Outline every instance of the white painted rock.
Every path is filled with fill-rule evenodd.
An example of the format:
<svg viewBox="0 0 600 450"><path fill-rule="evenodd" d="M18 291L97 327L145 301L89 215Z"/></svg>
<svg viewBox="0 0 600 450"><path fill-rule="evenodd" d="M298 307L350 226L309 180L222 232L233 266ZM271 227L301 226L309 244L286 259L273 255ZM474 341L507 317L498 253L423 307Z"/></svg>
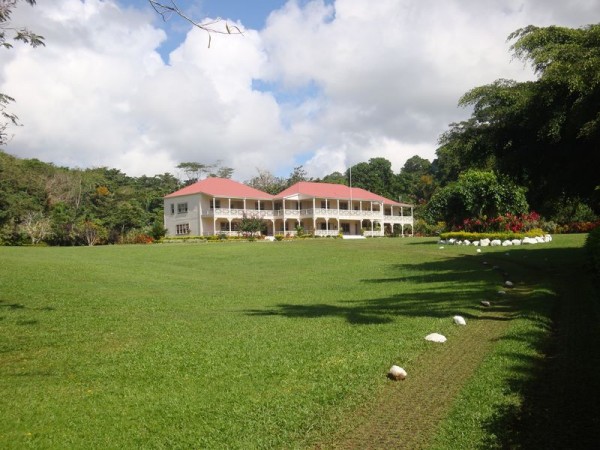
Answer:
<svg viewBox="0 0 600 450"><path fill-rule="evenodd" d="M500 246L502 245L502 241L498 239L494 239L496 240L492 240L490 243L491 246Z"/></svg>
<svg viewBox="0 0 600 450"><path fill-rule="evenodd" d="M539 236L534 239L539 243L543 243L545 242L543 237Z"/></svg>
<svg viewBox="0 0 600 450"><path fill-rule="evenodd" d="M502 245L503 247L512 246L513 244L512 240L506 240L502 242Z"/></svg>
<svg viewBox="0 0 600 450"><path fill-rule="evenodd" d="M461 316L457 315L453 317L455 324L460 325L466 325L466 320Z"/></svg>
<svg viewBox="0 0 600 450"><path fill-rule="evenodd" d="M552 240L552 236L550 234L546 234L544 238L545 242L551 242Z"/></svg>
<svg viewBox="0 0 600 450"><path fill-rule="evenodd" d="M440 246L439 249L444 249L444 246Z"/></svg>
<svg viewBox="0 0 600 450"><path fill-rule="evenodd" d="M478 252L476 253L481 253L481 249L478 248L476 251ZM476 245L479 243L477 241L477 244L473 244Z"/></svg>
<svg viewBox="0 0 600 450"><path fill-rule="evenodd" d="M453 238L449 238L447 242L450 244L454 244L456 241L457 240Z"/></svg>
<svg viewBox="0 0 600 450"><path fill-rule="evenodd" d="M471 242L470 241L466 239L466 240L463 241L463 244L467 246L471 245Z"/></svg>
<svg viewBox="0 0 600 450"><path fill-rule="evenodd" d="M438 343L442 343L446 342L447 338L444 336L440 334L436 333L433 333L426 336L425 339L429 341Z"/></svg>
<svg viewBox="0 0 600 450"><path fill-rule="evenodd" d="M396 365L393 365L390 369L388 373L388 378L395 380L403 380L407 377L407 372L402 368Z"/></svg>
<svg viewBox="0 0 600 450"><path fill-rule="evenodd" d="M505 281L505 286L508 287L513 287L514 285L514 283L510 281Z"/></svg>
<svg viewBox="0 0 600 450"><path fill-rule="evenodd" d="M506 291L500 290L498 292L499 295L505 295L506 293Z"/></svg>
<svg viewBox="0 0 600 450"><path fill-rule="evenodd" d="M481 301L480 304L485 307L490 307L491 305L492 304L488 301L484 300L485 301Z"/></svg>
<svg viewBox="0 0 600 450"><path fill-rule="evenodd" d="M517 239L513 239L512 242L513 245L516 246L521 245L521 240Z"/></svg>
<svg viewBox="0 0 600 450"><path fill-rule="evenodd" d="M489 239L485 238L486 239L481 239L480 241L480 245L483 247L489 246L491 241Z"/></svg>
<svg viewBox="0 0 600 450"><path fill-rule="evenodd" d="M440 240L439 239L438 244L443 245L447 244L446 243L446 241L444 240Z"/></svg>

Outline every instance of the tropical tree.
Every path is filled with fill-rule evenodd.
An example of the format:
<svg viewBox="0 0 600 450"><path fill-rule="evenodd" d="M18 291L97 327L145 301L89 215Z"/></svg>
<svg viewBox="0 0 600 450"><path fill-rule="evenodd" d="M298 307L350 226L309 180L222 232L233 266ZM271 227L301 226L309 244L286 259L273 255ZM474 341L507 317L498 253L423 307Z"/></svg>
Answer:
<svg viewBox="0 0 600 450"><path fill-rule="evenodd" d="M344 185L348 185L348 179L346 175L338 171L336 171L323 177L320 181L327 183L339 184Z"/></svg>
<svg viewBox="0 0 600 450"><path fill-rule="evenodd" d="M481 171L473 169L460 175L458 181L451 183L435 192L427 206L425 215L430 223L442 221L447 223L449 227L455 227L463 223L465 219L479 218L483 219L505 214L522 214L527 212L528 206L524 189L516 185L505 177L497 175L490 171Z"/></svg>
<svg viewBox="0 0 600 450"><path fill-rule="evenodd" d="M426 203L434 192L437 185L432 174L432 163L428 160L416 155L407 160L397 176L397 191L402 200L418 204Z"/></svg>
<svg viewBox="0 0 600 450"><path fill-rule="evenodd" d="M0 3L0 47L7 49L13 48L10 39L30 45L35 48L41 45L45 45L43 37L36 34L26 28L17 28L13 27L10 21L11 15L19 0L2 0ZM7 106L11 103L15 101L15 99L6 94L0 93L0 112L3 122L0 122L0 145L5 145L8 140L7 128L11 123L18 126L18 117L14 114L7 111ZM36 0L23 0L32 6L36 4Z"/></svg>
<svg viewBox="0 0 600 450"><path fill-rule="evenodd" d="M346 175L351 182L352 186L362 188L388 198L394 198L396 190L396 179L391 167L391 162L384 158L383 157L372 158L367 162L362 162L353 166L346 171Z"/></svg>
<svg viewBox="0 0 600 450"><path fill-rule="evenodd" d="M516 183L527 187L530 202L536 209L548 204L549 199L578 198L585 202L593 202L597 212L600 208L596 192L599 185L597 170L600 162L600 24L575 29L554 26L542 28L531 26L517 30L508 37L514 42L511 48L514 56L531 64L539 78L535 81L521 82L498 80L491 84L474 88L461 98L460 105L474 108L471 118L453 126L441 139L442 146L438 151L437 173L447 180L454 178L467 167L496 170L510 176Z"/></svg>

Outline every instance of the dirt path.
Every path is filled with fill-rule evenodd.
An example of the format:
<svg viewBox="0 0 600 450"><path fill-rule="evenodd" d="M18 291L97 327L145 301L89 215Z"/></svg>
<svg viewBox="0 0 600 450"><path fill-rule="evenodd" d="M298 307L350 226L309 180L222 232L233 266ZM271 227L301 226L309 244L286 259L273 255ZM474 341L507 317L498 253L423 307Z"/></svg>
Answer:
<svg viewBox="0 0 600 450"><path fill-rule="evenodd" d="M402 382L389 382L383 390L380 396L369 405L356 412L349 420L354 423L353 429L342 432L332 438L332 442L324 443L319 448L360 449L391 448L417 449L426 447L431 436L431 430L447 413L455 396L473 373L494 344L504 333L508 325L507 313L500 313L492 308L484 311L479 319L472 319L466 328L444 344L431 343L431 350L415 361L407 379Z"/></svg>

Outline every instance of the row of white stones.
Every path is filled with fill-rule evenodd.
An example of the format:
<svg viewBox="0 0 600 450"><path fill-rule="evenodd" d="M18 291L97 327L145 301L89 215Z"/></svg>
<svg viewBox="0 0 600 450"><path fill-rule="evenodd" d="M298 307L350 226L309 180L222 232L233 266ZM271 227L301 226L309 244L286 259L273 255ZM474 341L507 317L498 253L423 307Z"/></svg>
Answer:
<svg viewBox="0 0 600 450"><path fill-rule="evenodd" d="M491 240L487 238L475 241L465 240L458 240L453 238L438 241L438 244L443 245L464 245L469 246L469 245L485 247L490 246L515 246L527 244L534 244L551 242L553 237L549 234L545 234L547 235L535 237L526 237L522 239L502 240L499 239Z"/></svg>

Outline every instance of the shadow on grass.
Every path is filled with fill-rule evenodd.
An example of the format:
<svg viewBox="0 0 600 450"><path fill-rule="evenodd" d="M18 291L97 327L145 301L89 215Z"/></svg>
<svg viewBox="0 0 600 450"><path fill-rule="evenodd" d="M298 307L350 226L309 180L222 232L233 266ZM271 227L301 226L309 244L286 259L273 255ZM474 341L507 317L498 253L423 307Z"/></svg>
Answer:
<svg viewBox="0 0 600 450"><path fill-rule="evenodd" d="M597 448L600 442L600 319L599 295L584 268L584 254L582 248L541 247L533 248L515 248L498 250L481 255L465 255L427 263L396 266L398 277L359 280L364 283L413 283L419 286L414 292L395 296L334 304L280 304L271 309L246 311L251 315L278 315L293 318L341 317L353 324L376 324L393 322L397 317L447 317L464 309L472 311L482 298L481 285L473 284L483 278L501 283L510 275L516 286L514 294L501 299L494 298L491 313L477 318L491 320L510 320L517 315L544 324L539 331L525 331L500 338L522 341L535 350L536 356L517 352L501 355L512 375L506 381L507 395L523 398L522 402L500 406L484 426L488 439L482 448ZM446 292L427 292L427 283L448 283ZM528 297L526 292L537 286L538 294ZM483 259L490 263L482 271Z"/></svg>
<svg viewBox="0 0 600 450"><path fill-rule="evenodd" d="M306 318L337 317L346 319L350 324L376 324L389 323L400 317L420 317L441 318L459 314L468 319L491 320L510 320L512 314L534 313L529 303L514 304L510 294L504 298L500 297L497 292L502 286L506 278L506 272L503 267L492 262L494 255L484 258L480 255L450 256L446 259L417 264L398 264L390 267L400 275L392 277L357 280L357 283L416 285L411 292L386 297L349 301L340 301L333 304L313 303L304 304L290 303L280 303L269 309L246 310L247 314L257 316L282 316L292 318ZM481 300L491 300L494 307L487 309L485 315L479 314ZM494 288L483 289L483 281ZM424 286L436 284L431 290Z"/></svg>
<svg viewBox="0 0 600 450"><path fill-rule="evenodd" d="M565 449L580 449L597 448L600 444L600 347L600 294L585 266L584 256L581 249L545 250L540 249L523 260L522 266L530 270L537 267L548 275L547 279L557 293L551 313L552 327L545 332L533 333L522 333L516 336L506 336L502 339L521 340L531 345L537 352L537 356L529 356L518 353L503 354L515 376L508 380L508 390L522 394L523 404L512 404L498 409L490 421L484 425L489 439L482 447Z"/></svg>

